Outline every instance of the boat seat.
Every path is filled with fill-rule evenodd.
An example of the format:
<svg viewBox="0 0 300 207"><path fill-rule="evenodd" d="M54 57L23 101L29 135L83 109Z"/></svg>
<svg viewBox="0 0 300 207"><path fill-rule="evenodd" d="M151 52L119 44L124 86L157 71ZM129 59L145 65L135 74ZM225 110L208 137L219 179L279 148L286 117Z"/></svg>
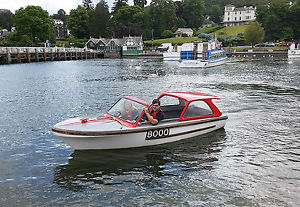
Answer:
<svg viewBox="0 0 300 207"><path fill-rule="evenodd" d="M181 114L183 109L184 109L184 106L178 105L169 105L167 106L161 106L162 111L164 112L165 118L166 119L170 119L179 118Z"/></svg>

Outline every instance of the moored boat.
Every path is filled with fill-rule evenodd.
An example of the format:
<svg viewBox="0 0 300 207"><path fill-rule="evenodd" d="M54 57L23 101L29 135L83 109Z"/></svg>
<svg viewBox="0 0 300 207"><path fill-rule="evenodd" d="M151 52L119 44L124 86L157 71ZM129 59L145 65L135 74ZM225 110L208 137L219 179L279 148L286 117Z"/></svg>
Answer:
<svg viewBox="0 0 300 207"><path fill-rule="evenodd" d="M186 56L182 56L180 62L179 66L183 68L197 68L212 67L220 65L226 63L227 57L226 52L221 48L220 44L216 41L212 41L208 42L202 43L203 52L201 57L194 55L195 56L191 55L188 59ZM195 54L194 50L191 54ZM200 46L196 46L195 48L199 47Z"/></svg>
<svg viewBox="0 0 300 207"><path fill-rule="evenodd" d="M74 118L63 121L55 125L52 129L53 133L66 143L76 150L101 149L110 149L129 148L156 145L177 141L201 135L224 127L228 117L222 114L212 101L219 98L215 96L203 93L193 92L174 92L161 94L158 98L161 103L161 109L164 111L165 117L159 124L153 125L143 120L144 114L143 108L149 105L142 100L135 98L126 96L122 98L107 112L98 117L88 118ZM129 116L124 109L125 105L130 105L134 112Z"/></svg>
<svg viewBox="0 0 300 207"><path fill-rule="evenodd" d="M298 44L292 43L289 48L288 51L288 58L300 58L300 44Z"/></svg>

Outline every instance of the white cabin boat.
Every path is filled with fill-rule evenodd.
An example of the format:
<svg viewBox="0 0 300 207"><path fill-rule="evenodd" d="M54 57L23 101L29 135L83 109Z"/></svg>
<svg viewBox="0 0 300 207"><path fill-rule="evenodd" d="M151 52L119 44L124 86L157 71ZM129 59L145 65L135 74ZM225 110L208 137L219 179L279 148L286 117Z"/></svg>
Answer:
<svg viewBox="0 0 300 207"><path fill-rule="evenodd" d="M78 150L99 149L114 149L140 147L163 144L178 141L208 133L224 127L228 117L222 114L213 102L214 100L219 98L215 96L207 94L195 92L174 92L161 94L158 98L161 103L161 110L163 110L165 118L158 125L153 125L143 120L144 114L143 108L149 105L142 100L132 97L123 97L107 112L98 117L90 118L74 118L63 121L53 126L52 130L54 134L74 149ZM128 113L123 106L129 106L134 108L135 113Z"/></svg>
<svg viewBox="0 0 300 207"><path fill-rule="evenodd" d="M177 46L177 45L174 46L170 43L162 43L158 48L159 51L162 52L163 56L163 60L166 61L178 61L180 58L181 46Z"/></svg>
<svg viewBox="0 0 300 207"><path fill-rule="evenodd" d="M221 44L217 41L211 41L209 42L198 42L194 43L194 49L195 47L197 52L198 51L200 46L201 47L203 52L202 53L201 57L197 55L199 54L195 51L195 49L189 53L185 54L182 53L180 62L179 66L183 68L195 68L212 67L220 65L225 64L227 59L226 52L221 48Z"/></svg>
<svg viewBox="0 0 300 207"><path fill-rule="evenodd" d="M298 44L292 43L289 48L288 51L288 58L300 58L300 44Z"/></svg>

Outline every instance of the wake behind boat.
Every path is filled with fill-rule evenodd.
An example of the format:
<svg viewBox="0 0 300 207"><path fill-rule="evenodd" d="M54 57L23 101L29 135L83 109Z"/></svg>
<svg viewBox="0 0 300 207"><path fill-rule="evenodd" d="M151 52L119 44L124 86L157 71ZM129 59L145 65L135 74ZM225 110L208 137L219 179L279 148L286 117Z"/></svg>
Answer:
<svg viewBox="0 0 300 207"><path fill-rule="evenodd" d="M158 98L161 103L161 109L164 111L165 117L158 125L153 125L143 120L144 113L143 108L149 105L142 100L135 98L126 96L122 98L107 112L98 117L90 118L74 118L63 121L55 125L52 129L53 133L66 143L76 150L101 149L110 149L129 148L156 145L177 141L201 135L224 127L228 117L222 114L212 101L220 98L207 94L195 92L173 92L161 94ZM125 104L133 110L129 114L124 108Z"/></svg>

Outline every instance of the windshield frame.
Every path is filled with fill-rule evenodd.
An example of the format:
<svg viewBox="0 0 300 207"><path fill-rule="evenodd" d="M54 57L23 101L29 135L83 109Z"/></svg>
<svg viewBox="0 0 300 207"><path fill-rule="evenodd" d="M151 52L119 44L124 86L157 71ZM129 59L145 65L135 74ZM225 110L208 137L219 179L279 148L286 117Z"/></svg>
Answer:
<svg viewBox="0 0 300 207"><path fill-rule="evenodd" d="M139 99L126 96L119 98L106 113L110 116L114 117L119 120L123 122L129 123L131 126L135 127L139 122L144 113L144 110L140 110L142 111L140 112L138 111L139 113L136 119L135 119L136 121L133 120L131 121L121 118L123 117L118 117L113 114L109 113L121 100L128 100L132 102L140 104L142 107L143 105L142 109L145 108L143 107L148 107L148 104L142 100L139 100Z"/></svg>

